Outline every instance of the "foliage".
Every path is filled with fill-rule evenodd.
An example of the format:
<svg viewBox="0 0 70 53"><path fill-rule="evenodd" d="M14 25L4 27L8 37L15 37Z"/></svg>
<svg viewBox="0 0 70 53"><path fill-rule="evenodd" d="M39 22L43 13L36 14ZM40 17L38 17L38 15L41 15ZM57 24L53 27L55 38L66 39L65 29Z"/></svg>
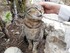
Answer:
<svg viewBox="0 0 70 53"><path fill-rule="evenodd" d="M12 15L10 11L9 11L7 12L6 12L3 18L3 20L7 23L11 22L12 18Z"/></svg>

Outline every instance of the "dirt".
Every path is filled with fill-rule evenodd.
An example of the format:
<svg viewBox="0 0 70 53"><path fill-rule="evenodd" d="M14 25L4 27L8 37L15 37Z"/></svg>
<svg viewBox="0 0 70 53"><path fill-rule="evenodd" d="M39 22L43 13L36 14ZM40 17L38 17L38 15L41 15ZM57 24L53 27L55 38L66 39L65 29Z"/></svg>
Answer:
<svg viewBox="0 0 70 53"><path fill-rule="evenodd" d="M0 41L0 53L3 53L4 52L6 48L11 47L17 47L21 49L23 51L21 52L28 53L32 53L32 51L28 49L28 43L25 37L24 39L23 36L24 34L22 32L22 26L19 26L14 24L10 24L7 28L8 29L9 37L8 35L9 39L1 38ZM44 53L44 50L45 40L42 40L39 44L38 48L36 49L38 49L38 53Z"/></svg>

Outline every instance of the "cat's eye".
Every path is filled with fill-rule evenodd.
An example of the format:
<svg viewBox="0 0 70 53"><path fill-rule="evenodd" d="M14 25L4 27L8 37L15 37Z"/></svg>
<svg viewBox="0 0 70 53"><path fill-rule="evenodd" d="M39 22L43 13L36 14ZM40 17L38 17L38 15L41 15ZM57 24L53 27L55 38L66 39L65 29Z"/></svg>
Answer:
<svg viewBox="0 0 70 53"><path fill-rule="evenodd" d="M37 10L34 9L31 9L30 8L29 13L33 13Z"/></svg>

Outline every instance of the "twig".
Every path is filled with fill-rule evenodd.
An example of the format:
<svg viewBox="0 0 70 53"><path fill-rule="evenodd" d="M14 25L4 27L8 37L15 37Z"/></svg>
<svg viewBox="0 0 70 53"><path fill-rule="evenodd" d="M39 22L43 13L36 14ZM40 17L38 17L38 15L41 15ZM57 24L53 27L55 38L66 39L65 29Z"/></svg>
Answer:
<svg viewBox="0 0 70 53"><path fill-rule="evenodd" d="M9 35L5 25L5 23L1 18L0 16L0 25L2 29L2 31L5 35L5 38L9 39L8 38Z"/></svg>

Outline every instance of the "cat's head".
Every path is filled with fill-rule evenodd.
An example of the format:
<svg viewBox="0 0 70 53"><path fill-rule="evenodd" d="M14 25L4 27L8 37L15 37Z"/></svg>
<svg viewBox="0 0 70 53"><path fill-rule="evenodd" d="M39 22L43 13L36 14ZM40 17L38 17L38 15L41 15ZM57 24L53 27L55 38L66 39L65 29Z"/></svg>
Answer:
<svg viewBox="0 0 70 53"><path fill-rule="evenodd" d="M39 20L43 19L42 18L42 16L44 12L44 10L42 6L37 4L33 4L28 6L27 7L27 11L26 15L27 13L26 17L30 19Z"/></svg>

